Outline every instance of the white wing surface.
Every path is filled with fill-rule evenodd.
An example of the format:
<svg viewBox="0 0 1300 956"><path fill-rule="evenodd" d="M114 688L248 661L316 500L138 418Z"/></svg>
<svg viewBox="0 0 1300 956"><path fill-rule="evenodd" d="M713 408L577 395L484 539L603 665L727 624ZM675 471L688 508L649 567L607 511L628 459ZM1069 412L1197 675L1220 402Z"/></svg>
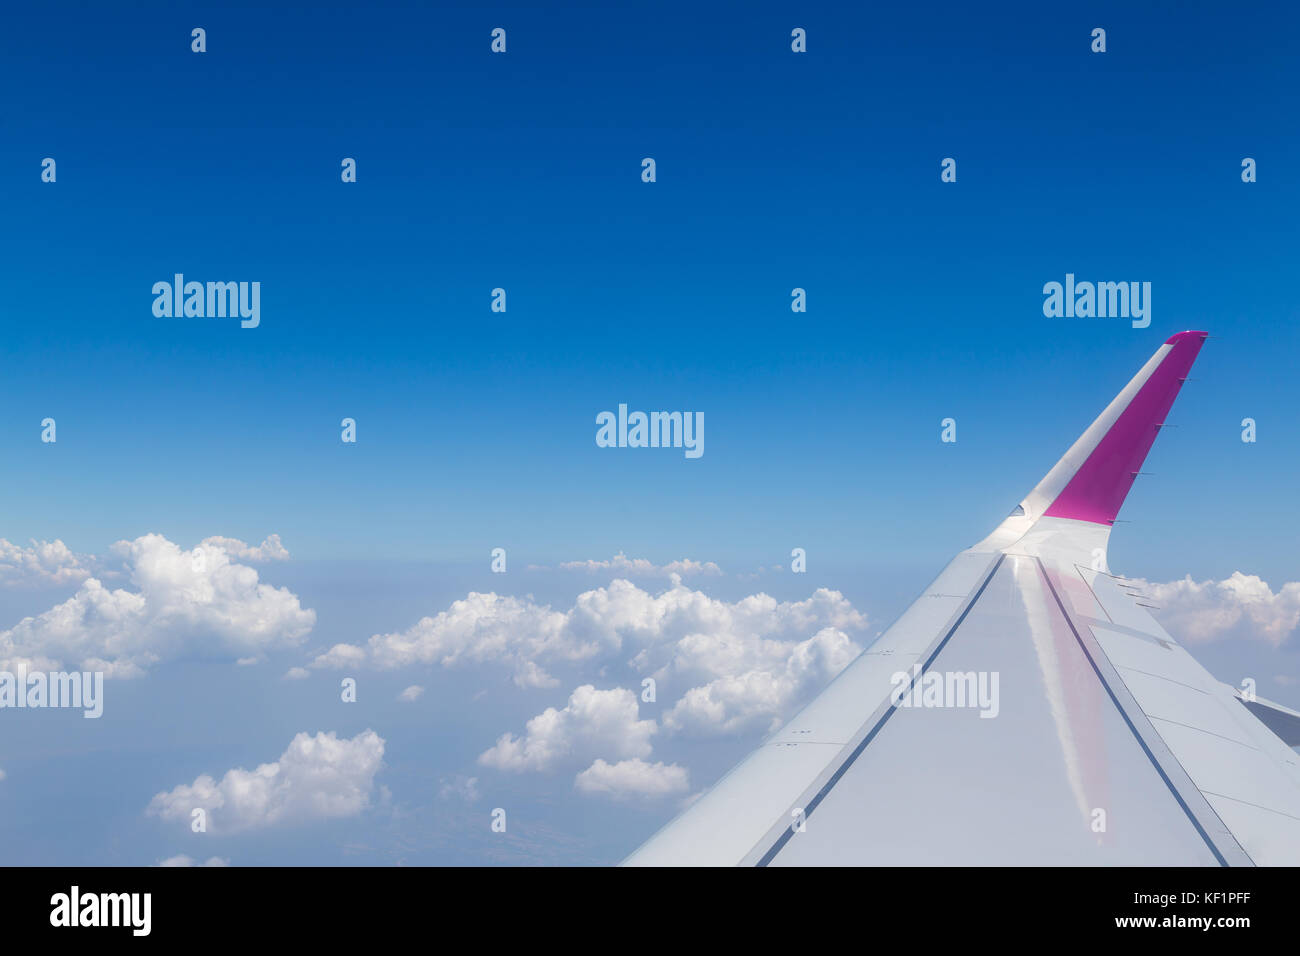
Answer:
<svg viewBox="0 0 1300 956"><path fill-rule="evenodd" d="M630 865L1300 865L1300 760L1288 744L1300 741L1300 715L1266 701L1249 700L1214 678L1152 618L1135 588L1104 570L1108 537L1120 507L1207 335L1188 331L1171 337L1006 520L985 540L956 556L906 612L808 706L624 862Z"/></svg>

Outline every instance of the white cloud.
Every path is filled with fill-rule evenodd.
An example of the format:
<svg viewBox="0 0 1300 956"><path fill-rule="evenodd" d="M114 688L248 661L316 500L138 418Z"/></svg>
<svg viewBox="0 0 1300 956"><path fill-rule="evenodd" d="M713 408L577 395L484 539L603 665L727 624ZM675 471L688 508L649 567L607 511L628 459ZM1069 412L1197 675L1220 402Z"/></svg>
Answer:
<svg viewBox="0 0 1300 956"><path fill-rule="evenodd" d="M289 552L284 547L278 534L270 534L260 545L253 547L240 540L221 536L212 536L204 539L201 543L201 547L208 547L223 550L232 558L256 563L288 560Z"/></svg>
<svg viewBox="0 0 1300 956"><path fill-rule="evenodd" d="M182 854L160 861L156 866L163 867L230 867L230 860L214 856L204 862L199 863L187 855Z"/></svg>
<svg viewBox="0 0 1300 956"><path fill-rule="evenodd" d="M550 688L559 686L560 682L549 674L533 660L521 660L516 663L515 674L513 680L518 686L526 688Z"/></svg>
<svg viewBox="0 0 1300 956"><path fill-rule="evenodd" d="M619 797L636 797L651 798L683 793L689 789L688 770L677 765L659 762L652 764L637 758L610 764L599 758L575 778L575 788L581 792Z"/></svg>
<svg viewBox="0 0 1300 956"><path fill-rule="evenodd" d="M333 669L345 669L363 665L366 661L366 653L364 649L354 645L341 643L335 645L326 653L318 656L312 663L312 667L323 667Z"/></svg>
<svg viewBox="0 0 1300 956"><path fill-rule="evenodd" d="M31 546L25 548L0 537L0 585L7 588L26 587L46 587L75 584L85 580L92 574L88 557L73 554L61 540L49 541L31 541Z"/></svg>
<svg viewBox="0 0 1300 956"><path fill-rule="evenodd" d="M291 824L359 815L370 803L375 775L381 767L386 742L370 729L350 739L339 739L333 732L299 733L276 762L259 765L255 770L231 769L218 781L209 775L202 775L193 782L155 795L146 811L165 820L190 822L192 809L205 808L209 832L234 832L284 823Z"/></svg>
<svg viewBox="0 0 1300 956"><path fill-rule="evenodd" d="M826 627L807 640L797 643L773 641L728 643L705 635L694 635L671 664L673 668L717 674L711 681L688 690L664 716L664 727L670 731L703 734L733 733L753 729L774 730L797 704L828 682L862 651L843 631Z"/></svg>
<svg viewBox="0 0 1300 956"><path fill-rule="evenodd" d="M644 677L654 677L665 729L681 736L735 733L772 727L845 666L861 651L848 632L866 629L868 621L838 592L820 588L803 601L781 601L761 593L731 603L689 588L674 574L667 588L653 594L623 578L580 594L566 611L538 604L531 599L475 592L403 632L375 635L365 644L338 644L316 657L311 666L323 668L496 665L509 668L520 687L553 687L559 683L547 668L567 667L634 686L602 691L589 682L577 687L562 707L550 707L528 720L521 734L506 732L478 758L479 765L509 772L578 772L573 784L582 792L621 796L681 793L689 789L686 768L649 761L660 724L640 717L638 696Z"/></svg>
<svg viewBox="0 0 1300 956"><path fill-rule="evenodd" d="M301 667L292 667L284 674L284 679L291 680L302 680L311 677L311 672L305 668Z"/></svg>
<svg viewBox="0 0 1300 956"><path fill-rule="evenodd" d="M311 666L342 669L368 662L381 668L393 669L414 664L440 663L444 667L491 661L512 663L520 686L548 686L552 680L536 664L536 657L573 658L582 654L571 647L564 632L566 615L528 601L489 593L472 592L435 617L425 617L406 632L373 636L365 647L340 643L315 659Z"/></svg>
<svg viewBox="0 0 1300 956"><path fill-rule="evenodd" d="M579 766L597 756L617 758L646 757L651 753L651 738L657 730L655 721L639 719L637 696L625 688L598 690L588 683L575 689L563 709L549 708L527 722L524 735L503 734L492 748L480 755L479 762L483 765L513 772L548 771L567 766Z"/></svg>
<svg viewBox="0 0 1300 956"><path fill-rule="evenodd" d="M161 535L151 534L115 544L112 551L124 561L133 590L106 588L96 577L87 578L70 599L35 617L28 617L0 635L0 669L61 669L65 663L119 677L137 676L159 661L194 656L257 657L269 650L297 646L315 624L315 612L302 608L295 594L260 582L256 570L233 562L225 549L206 544L187 553Z"/></svg>
<svg viewBox="0 0 1300 956"><path fill-rule="evenodd" d="M674 674L683 680L712 678L771 668L787 671L796 646L820 629L861 630L868 622L840 593L821 588L805 601L780 602L763 593L730 604L685 586L675 574L668 588L655 595L622 578L578 596L570 610L558 611L526 599L474 592L434 617L425 617L407 631L372 636L365 645L338 644L312 661L312 667L351 668L365 664L390 669L422 664L457 665L495 663L511 668L516 684L526 687L554 687L559 683L546 669L559 665L628 663L640 674Z"/></svg>
<svg viewBox="0 0 1300 956"><path fill-rule="evenodd" d="M413 702L419 698L424 692L424 688L418 685L411 685L399 693L397 700L405 702Z"/></svg>
<svg viewBox="0 0 1300 956"><path fill-rule="evenodd" d="M0 769L0 782L6 779L7 775L4 770Z"/></svg>
<svg viewBox="0 0 1300 956"><path fill-rule="evenodd" d="M1300 624L1300 582L1285 583L1276 593L1259 577L1238 571L1222 581L1193 581L1190 575L1181 580L1165 583L1151 583L1139 579L1134 582L1160 609L1153 612L1174 638L1192 643L1203 643L1226 638L1244 638L1262 640L1275 647L1285 644Z"/></svg>
<svg viewBox="0 0 1300 956"><path fill-rule="evenodd" d="M694 574L717 575L722 573L722 569L714 562L700 562L689 559L684 559L670 562L664 565L656 565L645 558L629 558L621 551L609 560L593 560L564 562L559 565L560 569L585 571L590 573L607 572L636 576L669 577L675 574L683 576Z"/></svg>

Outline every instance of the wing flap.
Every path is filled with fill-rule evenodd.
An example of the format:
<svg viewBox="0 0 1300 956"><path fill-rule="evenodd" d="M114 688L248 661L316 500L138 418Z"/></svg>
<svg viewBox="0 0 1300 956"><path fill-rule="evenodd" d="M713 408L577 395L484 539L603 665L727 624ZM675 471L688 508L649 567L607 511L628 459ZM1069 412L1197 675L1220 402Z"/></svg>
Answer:
<svg viewBox="0 0 1300 956"><path fill-rule="evenodd" d="M1300 845L1291 831L1300 823L1300 764L1278 736L1256 717L1254 708L1242 707L1236 690L1214 678L1154 620L1135 595L1121 588L1112 577L1087 570L1078 572L1089 581L1110 622L1084 621L1130 693L1176 761L1252 861L1261 864L1300 863Z"/></svg>
<svg viewBox="0 0 1300 956"><path fill-rule="evenodd" d="M1236 692L1239 700L1245 705L1246 709L1267 727L1287 745L1291 747L1300 746L1300 713L1277 703L1257 697L1250 700L1243 699L1238 691Z"/></svg>

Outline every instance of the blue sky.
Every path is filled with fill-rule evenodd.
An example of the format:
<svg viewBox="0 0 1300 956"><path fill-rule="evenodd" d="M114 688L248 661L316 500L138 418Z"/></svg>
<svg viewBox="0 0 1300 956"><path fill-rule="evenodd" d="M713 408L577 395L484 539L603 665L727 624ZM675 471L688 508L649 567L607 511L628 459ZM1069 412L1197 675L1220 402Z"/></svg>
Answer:
<svg viewBox="0 0 1300 956"><path fill-rule="evenodd" d="M78 716L23 714L32 734L0 751L0 828L65 825L69 780L120 777L54 851L58 862L147 862L196 849L141 812L154 794L208 773L274 760L297 731L381 732L393 805L307 833L244 837L213 851L236 862L394 862L408 841L410 862L473 862L486 849L423 804L439 780L462 773L507 790L536 827L523 854L539 862L616 861L673 809L572 801L572 775L511 776L476 767L478 753L595 675L576 669L549 691L440 669L380 674L350 711L325 678L285 682L281 674L334 644L405 629L474 590L533 597L560 609L616 576L526 569L614 556L718 562L724 573L686 580L720 601L765 591L786 602L835 588L871 621L859 642L885 626L957 550L981 538L1034 484L1167 336L1191 327L1212 335L1114 535L1111 567L1158 582L1257 574L1276 591L1295 580L1298 306L1295 298L1297 15L1288 8L1227 11L1198 4L882 8L760 4L300 5L140 3L128 12L52 3L13 11L0 38L6 100L0 287L5 302L4 539L60 541L82 556L155 532L185 550L216 534L255 543L277 533L293 557L257 569L316 613L301 649L276 648L255 668L181 653L141 679L112 682L113 709L91 737ZM704 412L706 453L597 448L594 416L619 406ZM262 323L154 317L150 287L179 271L191 279L261 281ZM1042 288L1065 277L1152 282L1152 321L1044 318ZM1294 640L1265 643L1242 631L1205 647L1206 666L1295 675ZM697 791L757 739L749 732L675 745ZM80 581L0 594L3 629L75 595ZM808 576L755 571L788 562L792 546L808 549ZM1261 693L1300 704L1292 684L1261 684ZM510 572L489 573L493 547L507 548ZM491 54L489 31L507 29L508 53ZM392 700L408 684L428 688L413 705ZM341 158L357 159L358 182L340 182ZM790 52L793 27L808 30L808 53ZM944 417L958 420L958 442L938 441ZM1258 442L1240 441L1242 417L1258 420ZM940 183L942 158L957 159L957 183ZM1090 53L1090 30L1107 29L1107 52ZM58 443L39 441L43 418L57 419ZM340 442L342 418L357 420L357 444ZM807 289L808 312L791 313L792 288ZM207 29L207 53L190 52L194 26ZM1241 182L1242 158L1258 161L1258 182ZM40 181L42 158L57 160L57 183ZM489 311L494 287L507 289L508 311ZM641 182L642 158L657 160L657 182ZM342 857L343 843L383 848Z"/></svg>

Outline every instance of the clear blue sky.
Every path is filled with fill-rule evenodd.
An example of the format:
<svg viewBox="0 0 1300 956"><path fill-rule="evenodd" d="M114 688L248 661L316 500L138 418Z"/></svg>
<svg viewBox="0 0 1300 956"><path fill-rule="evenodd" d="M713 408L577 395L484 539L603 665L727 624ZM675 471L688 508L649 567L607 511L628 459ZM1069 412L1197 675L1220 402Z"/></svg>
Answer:
<svg viewBox="0 0 1300 956"><path fill-rule="evenodd" d="M1175 412L1185 427L1156 448L1159 476L1139 486L1127 516L1160 523L1167 554L1187 552L1189 526L1278 571L1292 546L1249 530L1274 527L1295 473L1296 235L1295 20L1266 8L1227 14L1188 4L962 11L765 4L617 10L603 4L481 9L410 4L266 9L266 5L27 8L13 11L1 42L9 95L0 179L5 183L6 410L0 418L10 539L57 535L88 549L147 528L181 537L278 529L299 556L461 558L502 541L545 558L625 547L743 557L798 539L845 558L904 534L950 551L1006 512L1167 335L1200 326L1216 334ZM704 458L596 449L594 415L618 404L705 412ZM153 318L151 284L178 271L192 278L261 280L263 325ZM1139 331L1120 320L1044 319L1041 286L1066 274L1153 282L1153 324ZM957 447L937 443L939 419L959 420ZM487 31L508 25L508 54L492 56ZM792 24L809 30L809 54L789 53ZM1260 443L1242 446L1238 421L1258 418ZM57 448L38 442L43 417L59 421ZM341 445L338 421L358 419L358 446ZM939 160L958 159L958 183L939 183ZM207 28L209 52L190 53L189 29ZM1108 52L1089 52L1092 26L1108 28ZM1259 183L1240 182L1242 157L1258 159ZM342 157L358 159L359 182L340 183ZM490 289L507 289L508 313L489 312ZM793 287L808 289L808 314L789 311ZM44 156L58 160L58 183L39 181ZM658 182L640 182L642 157L658 160Z"/></svg>
<svg viewBox="0 0 1300 956"><path fill-rule="evenodd" d="M1295 296L1300 15L1289 5L1126 4L886 5L763 2L740 4L230 4L27 4L8 11L0 38L5 148L0 153L4 328L0 487L9 541L60 538L82 553L155 531L186 547L213 533L257 541L274 531L308 571L263 572L317 609L331 606L329 567L352 561L462 569L393 607L371 590L320 618L313 644L405 627L487 580L488 551L506 546L516 567L629 553L661 562L688 556L740 572L789 560L791 546L809 549L811 580L781 596L799 600L820 583L840 588L885 624L952 554L992 529L1171 332L1200 327L1213 333L1184 391L1112 538L1112 567L1158 580L1254 572L1277 584L1296 579L1300 307ZM706 454L597 448L595 415L618 406L704 412ZM261 281L261 324L153 317L151 285L180 271L189 279ZM1042 286L1070 272L1082 279L1151 282L1152 321L1044 318ZM228 749L143 785L147 795L208 771L275 758L303 719L272 730L250 722L260 746ZM468 757L572 689L568 685L490 723ZM489 31L507 28L508 53L491 55ZM618 858L621 837L610 836L590 858ZM958 443L939 443L942 418L958 420ZM809 53L790 52L791 28L807 29ZM1259 442L1241 443L1241 418L1258 420ZM343 417L358 421L358 444L339 441ZM358 183L340 182L342 158L357 159ZM790 312L792 288L807 289L808 313ZM1107 29L1107 53L1090 53L1091 29ZM942 158L957 159L958 182L940 183ZM507 289L508 312L489 311L492 288ZM57 419L57 444L39 441L43 418ZM207 53L189 51L194 26L207 29ZM1242 158L1258 161L1258 183L1241 182ZM42 158L57 160L57 183L41 183ZM642 158L657 160L657 183L641 182Z"/></svg>

